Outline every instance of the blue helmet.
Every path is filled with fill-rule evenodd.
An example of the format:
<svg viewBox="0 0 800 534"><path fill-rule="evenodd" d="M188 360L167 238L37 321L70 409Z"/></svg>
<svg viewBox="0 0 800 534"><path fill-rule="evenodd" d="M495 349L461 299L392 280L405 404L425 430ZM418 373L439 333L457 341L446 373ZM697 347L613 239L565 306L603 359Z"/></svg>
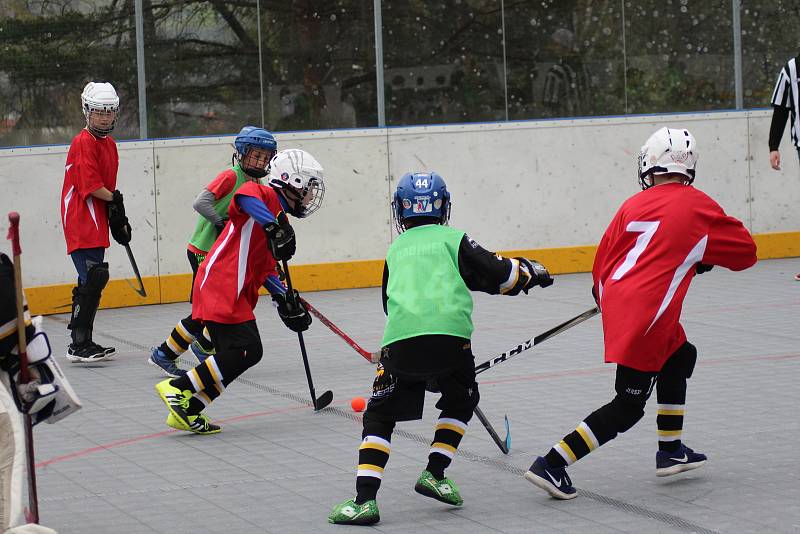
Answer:
<svg viewBox="0 0 800 534"><path fill-rule="evenodd" d="M277 150L277 142L271 133L264 129L254 126L244 126L236 137L234 142L234 146L236 150L235 158L237 162L241 164L247 153L252 148L263 149L269 152L267 160L269 162L275 154ZM263 168L242 168L250 175L259 178L267 175L269 170L268 165Z"/></svg>
<svg viewBox="0 0 800 534"><path fill-rule="evenodd" d="M425 217L437 219L439 224L445 224L449 221L451 207L450 196L443 178L437 172L421 172L417 173L406 173L400 178L392 203L393 214L398 233L402 233L405 229L405 220L416 217Z"/></svg>

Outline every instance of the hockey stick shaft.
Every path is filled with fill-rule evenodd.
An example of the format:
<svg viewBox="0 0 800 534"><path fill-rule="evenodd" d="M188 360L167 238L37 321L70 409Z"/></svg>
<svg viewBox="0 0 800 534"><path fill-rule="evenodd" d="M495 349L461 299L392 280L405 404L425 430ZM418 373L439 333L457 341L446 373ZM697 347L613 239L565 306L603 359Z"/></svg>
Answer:
<svg viewBox="0 0 800 534"><path fill-rule="evenodd" d="M302 332L297 332L299 342L306 376L314 409L316 412L329 404L332 400L332 392L326 391L319 399L324 402L319 402L315 394L315 390L308 360L307 353ZM295 299L295 295L290 276L288 266L286 260L282 260L282 266L285 276L288 288L287 298Z"/></svg>
<svg viewBox="0 0 800 534"><path fill-rule="evenodd" d="M504 454L508 454L510 447L510 434L507 426L506 439L501 439L488 419L479 407L475 406L474 412L485 428L494 442Z"/></svg>
<svg viewBox="0 0 800 534"><path fill-rule="evenodd" d="M27 348L21 269L21 250L19 234L20 215L16 212L11 212L8 216L10 224L8 237L12 242L17 320L18 350L20 361L20 382L25 385L30 379L26 352ZM39 523L38 500L35 469L35 456L33 439L32 422L29 414L23 414L26 438L26 451L28 472L29 510L29 521L33 523Z"/></svg>
<svg viewBox="0 0 800 534"><path fill-rule="evenodd" d="M307 309L334 333L340 337L346 343L369 362L373 363L373 355L362 347L345 333L331 321L320 312L305 299L301 298L301 302L305 305Z"/></svg>
<svg viewBox="0 0 800 534"><path fill-rule="evenodd" d="M594 307L566 321L535 337L524 342L494 358L482 363L475 368L476 374L481 373L500 363L504 362L542 342L563 332L587 320L600 312L599 307Z"/></svg>
<svg viewBox="0 0 800 534"><path fill-rule="evenodd" d="M133 270L137 280L139 288L133 287L134 291L136 291L140 296L145 297L147 296L140 273L136 262L132 252L129 244L125 244L124 247Z"/></svg>

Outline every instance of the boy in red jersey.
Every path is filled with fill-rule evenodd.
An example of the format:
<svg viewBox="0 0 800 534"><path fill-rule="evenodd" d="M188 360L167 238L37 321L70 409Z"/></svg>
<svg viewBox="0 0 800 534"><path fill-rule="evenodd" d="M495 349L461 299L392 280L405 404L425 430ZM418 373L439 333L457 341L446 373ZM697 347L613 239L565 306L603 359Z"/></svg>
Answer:
<svg viewBox="0 0 800 534"><path fill-rule="evenodd" d="M78 274L78 285L73 290L71 319L69 325L72 342L69 346L66 357L70 362L92 362L110 359L115 351L114 347L102 347L92 341L93 324L102 291L109 279L108 264L103 261L105 249L109 247L109 228L116 241L124 245L131 241L131 229L125 214L122 194L116 188L119 159L115 142L109 134L114 129L119 108L119 98L111 83L89 82L81 95L82 107L86 120L86 126L73 140L68 151L61 197L61 220L68 250Z"/></svg>
<svg viewBox="0 0 800 534"><path fill-rule="evenodd" d="M639 156L639 181L643 191L628 199L621 207L607 229L598 247L593 268L593 292L602 312L606 362L617 363L614 399L591 414L542 457L537 457L524 477L557 499L571 499L577 495L565 468L636 424L644 414L644 406L654 387L657 391L658 450L656 457L656 476L667 476L702 466L707 457L685 446L681 440L687 383L695 366L697 350L688 340L679 320L683 302L693 277L717 265L736 271L744 270L756 262L756 246L748 231L739 220L727 215L713 199L692 186L698 154L693 136L685 129L661 128L646 141Z"/></svg>
<svg viewBox="0 0 800 534"><path fill-rule="evenodd" d="M269 187L251 181L243 184L234 194L228 211L229 221L200 266L194 281L192 311L193 319L204 322L210 333L216 352L183 376L155 384L156 390L170 411L166 422L170 427L202 434L218 433L221 427L211 423L202 411L222 393L229 384L245 371L260 361L263 350L253 311L257 303L259 287L266 285L277 305L279 315L288 328L296 332L305 331L311 322L310 315L300 302L297 294L288 296L277 275L277 261L290 259L295 253L295 235L285 213L303 219L320 207L324 191L323 169L311 155L301 150L280 151L270 162Z"/></svg>

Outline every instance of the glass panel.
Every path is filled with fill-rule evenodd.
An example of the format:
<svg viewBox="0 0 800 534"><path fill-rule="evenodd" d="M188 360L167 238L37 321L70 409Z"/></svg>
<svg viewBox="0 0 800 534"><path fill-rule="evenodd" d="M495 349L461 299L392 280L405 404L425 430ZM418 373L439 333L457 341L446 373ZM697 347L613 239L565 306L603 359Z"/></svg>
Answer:
<svg viewBox="0 0 800 534"><path fill-rule="evenodd" d="M675 0L665 4L664 0L625 0L625 24L627 63L627 113L665 113L735 108L733 56L733 39L730 0L698 2Z"/></svg>
<svg viewBox="0 0 800 534"><path fill-rule="evenodd" d="M440 0L427 2L382 2L386 119L388 125L400 125L505 120L503 57L500 3L495 0Z"/></svg>
<svg viewBox="0 0 800 534"><path fill-rule="evenodd" d="M276 131L312 130L334 128L368 127L377 125L377 99L375 91L375 60L373 2L363 0L345 0L329 1L295 0L291 2L262 2L262 27L264 90L264 102L268 124Z"/></svg>
<svg viewBox="0 0 800 534"><path fill-rule="evenodd" d="M742 48L744 107L749 108L769 107L772 92L780 70L789 59L798 55L798 28L800 28L800 4L795 0L759 0L743 2L746 7L742 7Z"/></svg>
<svg viewBox="0 0 800 534"><path fill-rule="evenodd" d="M150 137L166 137L236 133L245 124L261 125L260 88L258 65L257 13L254 2L243 5L224 2L206 2L194 1L154 3L144 0L144 31L147 87L148 133Z"/></svg>
<svg viewBox="0 0 800 534"><path fill-rule="evenodd" d="M508 2L505 17L507 40L509 118L514 119L569 117L592 115L610 115L624 113L624 90L621 4L617 2L593 2L589 0L528 0L514 3Z"/></svg>
<svg viewBox="0 0 800 534"><path fill-rule="evenodd" d="M30 0L22 0L14 2L4 2L0 23L0 140L0 146L19 146L39 144L68 144L86 122L81 111L80 94L87 81L109 81L114 85L121 99L121 111L113 136L117 139L137 138L139 133L137 97L135 39L132 8L133 3L110 0L75 1L67 0L46 2Z"/></svg>

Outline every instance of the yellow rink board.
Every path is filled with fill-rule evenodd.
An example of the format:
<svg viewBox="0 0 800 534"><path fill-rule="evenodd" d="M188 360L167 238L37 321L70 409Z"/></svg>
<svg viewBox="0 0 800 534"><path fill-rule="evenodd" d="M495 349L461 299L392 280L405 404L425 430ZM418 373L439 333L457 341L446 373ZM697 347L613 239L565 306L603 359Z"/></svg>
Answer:
<svg viewBox="0 0 800 534"><path fill-rule="evenodd" d="M300 291L311 291L371 287L380 286L382 277L383 259L336 262L290 266L293 285ZM191 282L191 274L170 275L145 277L143 280L148 297L144 298L135 293L128 280L111 280L103 292L100 308L108 308L180 302L187 300ZM502 251L501 255L534 258L546 266L552 274L590 272L597 246L588 246ZM72 284L25 287L31 313L43 314L70 313ZM783 258L800 256L800 232L784 232L755 235L759 259Z"/></svg>

